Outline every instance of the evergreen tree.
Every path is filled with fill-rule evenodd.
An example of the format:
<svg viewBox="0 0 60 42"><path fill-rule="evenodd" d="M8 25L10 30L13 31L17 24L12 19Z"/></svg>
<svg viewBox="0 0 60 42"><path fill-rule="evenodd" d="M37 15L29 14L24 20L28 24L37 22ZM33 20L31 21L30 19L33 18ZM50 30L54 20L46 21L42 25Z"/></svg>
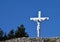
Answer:
<svg viewBox="0 0 60 42"><path fill-rule="evenodd" d="M21 37L29 37L27 33L26 34L24 25L20 25L22 26L18 27L18 30L16 30L15 35L16 38Z"/></svg>
<svg viewBox="0 0 60 42"><path fill-rule="evenodd" d="M4 41L8 39L16 38L23 37L28 37L30 36L26 33L28 32L25 32L25 28L24 25L18 26L18 29L14 32L13 28L8 34L8 36L5 32L5 35L3 31L0 27L0 41L4 40Z"/></svg>
<svg viewBox="0 0 60 42"><path fill-rule="evenodd" d="M6 32L3 37L3 39L4 41L8 39L7 34L6 36Z"/></svg>
<svg viewBox="0 0 60 42"><path fill-rule="evenodd" d="M8 39L10 39L14 38L15 34L14 36L14 30L12 29L9 33L8 35Z"/></svg>
<svg viewBox="0 0 60 42"><path fill-rule="evenodd" d="M3 40L3 35L4 33L2 29L0 27L0 41Z"/></svg>

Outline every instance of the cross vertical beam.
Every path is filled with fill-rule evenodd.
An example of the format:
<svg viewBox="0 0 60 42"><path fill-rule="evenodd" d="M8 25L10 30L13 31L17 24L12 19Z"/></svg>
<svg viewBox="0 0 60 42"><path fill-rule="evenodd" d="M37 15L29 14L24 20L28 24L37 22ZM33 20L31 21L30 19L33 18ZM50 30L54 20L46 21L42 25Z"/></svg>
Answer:
<svg viewBox="0 0 60 42"><path fill-rule="evenodd" d="M40 35L39 31L40 33L40 22L37 22L37 35L38 39Z"/></svg>

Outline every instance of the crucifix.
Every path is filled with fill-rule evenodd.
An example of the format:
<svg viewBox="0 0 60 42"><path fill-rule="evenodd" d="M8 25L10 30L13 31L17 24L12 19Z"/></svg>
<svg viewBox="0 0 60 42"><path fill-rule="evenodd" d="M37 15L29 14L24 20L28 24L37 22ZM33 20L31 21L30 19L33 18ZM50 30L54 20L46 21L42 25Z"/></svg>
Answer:
<svg viewBox="0 0 60 42"><path fill-rule="evenodd" d="M29 19L32 20L36 22L37 22L37 36L39 39L40 31L39 33L40 29L40 22L46 20L50 19L48 18L50 17L41 17L41 11L38 11L38 17L32 18Z"/></svg>

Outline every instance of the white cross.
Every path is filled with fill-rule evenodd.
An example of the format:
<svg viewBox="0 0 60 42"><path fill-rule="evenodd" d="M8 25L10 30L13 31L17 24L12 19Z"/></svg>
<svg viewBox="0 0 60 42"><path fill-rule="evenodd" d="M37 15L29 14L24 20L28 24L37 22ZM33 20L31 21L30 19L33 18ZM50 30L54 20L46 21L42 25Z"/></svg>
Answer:
<svg viewBox="0 0 60 42"><path fill-rule="evenodd" d="M38 17L36 18L31 18L29 19L37 22L37 37L39 37L39 36L40 32L39 34L40 28L40 22L46 20L50 19L48 18L50 17L41 17L41 11L38 11Z"/></svg>

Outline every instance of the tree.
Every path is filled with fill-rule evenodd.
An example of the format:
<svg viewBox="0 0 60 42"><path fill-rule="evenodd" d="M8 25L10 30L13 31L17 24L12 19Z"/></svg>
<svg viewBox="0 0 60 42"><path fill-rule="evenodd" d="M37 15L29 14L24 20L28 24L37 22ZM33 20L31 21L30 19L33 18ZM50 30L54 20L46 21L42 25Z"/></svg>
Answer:
<svg viewBox="0 0 60 42"><path fill-rule="evenodd" d="M6 32L3 37L3 39L4 41L8 39L7 34L6 36Z"/></svg>
<svg viewBox="0 0 60 42"><path fill-rule="evenodd" d="M15 37L13 28L9 33L8 35L8 39L11 39Z"/></svg>
<svg viewBox="0 0 60 42"><path fill-rule="evenodd" d="M0 41L4 40L3 39L3 35L4 33L2 29L0 27Z"/></svg>
<svg viewBox="0 0 60 42"><path fill-rule="evenodd" d="M18 27L18 30L16 30L15 35L16 38L21 37L29 37L27 33L26 34L24 25L20 25L22 26Z"/></svg>

